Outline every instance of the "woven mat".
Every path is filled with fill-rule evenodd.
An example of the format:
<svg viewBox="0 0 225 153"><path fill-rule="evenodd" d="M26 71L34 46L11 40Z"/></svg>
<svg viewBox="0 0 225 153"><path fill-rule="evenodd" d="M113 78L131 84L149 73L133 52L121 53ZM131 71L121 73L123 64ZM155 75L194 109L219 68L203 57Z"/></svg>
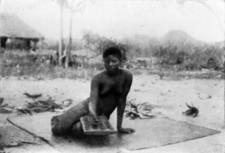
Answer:
<svg viewBox="0 0 225 153"><path fill-rule="evenodd" d="M13 122L35 134L43 137L46 139L58 149L69 153L74 151L79 152L112 152L112 150L118 150L118 148L125 148L129 150L137 150L142 149L162 146L186 141L204 137L218 133L219 131L207 128L194 125L184 122L180 121L176 121L168 118L157 117L152 119L142 119L130 120L125 118L123 124L124 126L133 128L137 131L135 133L128 135L124 135L114 134L107 136L89 136L80 138L76 138L66 137L65 138L52 136L50 128L50 119L55 114L47 113L43 113L37 115L12 118L10 120Z"/></svg>
<svg viewBox="0 0 225 153"><path fill-rule="evenodd" d="M38 140L31 135L11 125L8 125L4 126L0 126L0 148L5 147L15 147L20 146L26 144L36 144L41 143Z"/></svg>

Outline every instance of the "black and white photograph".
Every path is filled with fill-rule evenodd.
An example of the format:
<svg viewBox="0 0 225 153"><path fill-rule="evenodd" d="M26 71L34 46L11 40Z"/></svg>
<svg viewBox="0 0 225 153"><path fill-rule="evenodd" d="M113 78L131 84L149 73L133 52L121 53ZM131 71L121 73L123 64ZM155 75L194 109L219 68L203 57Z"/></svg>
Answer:
<svg viewBox="0 0 225 153"><path fill-rule="evenodd" d="M225 0L0 0L0 153L225 153L225 12Z"/></svg>

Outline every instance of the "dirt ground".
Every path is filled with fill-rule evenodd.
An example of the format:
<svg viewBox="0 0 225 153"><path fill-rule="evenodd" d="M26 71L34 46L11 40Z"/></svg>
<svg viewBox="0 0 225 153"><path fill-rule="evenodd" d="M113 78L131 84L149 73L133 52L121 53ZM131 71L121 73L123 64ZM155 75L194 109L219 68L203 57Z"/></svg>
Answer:
<svg viewBox="0 0 225 153"><path fill-rule="evenodd" d="M131 91L127 99L131 99L135 98L137 103L147 102L156 106L153 110L155 113L175 119L210 128L219 130L222 133L203 138L166 146L136 151L130 151L137 153L204 153L225 153L224 109L224 80L214 80L192 79L174 80L166 78L161 80L158 75L149 75L143 74L141 75L135 75ZM62 79L46 80L42 80L10 78L1 78L0 83L0 97L4 97L4 103L14 106L19 107L23 106L28 100L23 94L24 92L35 93L42 93L44 98L49 95L54 98L56 102L60 102L66 99L71 98L76 103L88 97L90 88L90 80L81 79L77 80ZM5 148L5 152L14 153L26 152L27 153L42 153L46 152L51 153L57 153L58 151L44 144L41 148L38 146L26 145L21 147L9 148ZM195 106L199 109L199 116L195 118L185 116L181 113L187 109L185 103L193 104ZM7 124L6 117L13 114L0 114L0 124L2 125ZM118 152L122 153L131 152L124 149L122 149Z"/></svg>

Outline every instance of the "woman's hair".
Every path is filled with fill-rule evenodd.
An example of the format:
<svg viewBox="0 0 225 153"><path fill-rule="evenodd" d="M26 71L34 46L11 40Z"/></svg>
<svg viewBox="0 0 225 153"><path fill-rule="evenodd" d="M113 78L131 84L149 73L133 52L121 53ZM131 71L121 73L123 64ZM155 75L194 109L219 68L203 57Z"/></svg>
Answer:
<svg viewBox="0 0 225 153"><path fill-rule="evenodd" d="M122 57L122 53L119 47L110 47L106 49L103 51L103 59L109 56L109 55L113 55L117 56L121 61Z"/></svg>

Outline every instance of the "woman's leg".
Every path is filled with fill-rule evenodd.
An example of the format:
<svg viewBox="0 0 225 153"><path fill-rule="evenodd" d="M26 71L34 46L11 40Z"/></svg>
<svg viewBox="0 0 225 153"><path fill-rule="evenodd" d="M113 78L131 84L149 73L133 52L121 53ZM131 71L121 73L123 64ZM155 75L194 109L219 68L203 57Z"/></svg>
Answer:
<svg viewBox="0 0 225 153"><path fill-rule="evenodd" d="M79 120L78 122L74 123L71 129L72 134L75 136L83 136L84 134L81 123Z"/></svg>
<svg viewBox="0 0 225 153"><path fill-rule="evenodd" d="M60 115L54 116L51 120L51 125L53 134L58 135L64 134L71 130L71 126L72 127L74 123L78 122L82 116L86 115L88 112L88 99L72 107L62 114Z"/></svg>

